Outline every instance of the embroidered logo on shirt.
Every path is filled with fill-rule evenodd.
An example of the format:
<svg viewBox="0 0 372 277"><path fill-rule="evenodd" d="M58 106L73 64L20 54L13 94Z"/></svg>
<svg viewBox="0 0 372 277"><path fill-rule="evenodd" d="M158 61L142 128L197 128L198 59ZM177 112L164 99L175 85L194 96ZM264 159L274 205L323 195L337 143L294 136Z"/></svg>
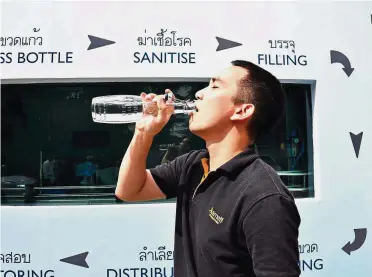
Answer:
<svg viewBox="0 0 372 277"><path fill-rule="evenodd" d="M209 211L209 217L217 224L221 224L223 222L224 218L220 216L214 211L213 206Z"/></svg>

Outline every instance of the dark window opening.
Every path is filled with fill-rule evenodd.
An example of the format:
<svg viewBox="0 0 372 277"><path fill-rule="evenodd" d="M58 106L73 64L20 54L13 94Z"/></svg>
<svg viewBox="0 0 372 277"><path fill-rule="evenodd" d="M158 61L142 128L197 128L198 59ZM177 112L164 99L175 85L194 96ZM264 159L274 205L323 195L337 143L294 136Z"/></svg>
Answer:
<svg viewBox="0 0 372 277"><path fill-rule="evenodd" d="M104 95L138 94L142 91L161 93L167 88L171 88L179 99L193 99L195 92L208 85L208 81L202 82L131 82L85 83L1 84L1 124L2 140L1 167L2 205L23 205L30 203L40 205L85 204L107 204L122 203L115 198L114 194L119 166L133 135L135 124L102 124L94 123L91 116L91 101L93 97ZM287 98L287 109L285 118L280 126L272 133L256 142L260 156L277 171L296 198L314 197L312 129L312 84L283 83ZM148 168L170 160L193 149L201 149L205 147L204 142L189 131L187 116L179 115L173 117L164 129L155 139L147 161Z"/></svg>

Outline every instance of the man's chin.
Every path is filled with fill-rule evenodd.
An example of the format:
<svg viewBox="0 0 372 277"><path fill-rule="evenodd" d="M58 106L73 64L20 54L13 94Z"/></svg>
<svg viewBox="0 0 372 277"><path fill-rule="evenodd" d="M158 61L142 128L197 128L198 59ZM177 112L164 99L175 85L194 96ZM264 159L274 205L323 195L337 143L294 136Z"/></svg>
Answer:
<svg viewBox="0 0 372 277"><path fill-rule="evenodd" d="M194 134L195 135L200 137L202 133L202 129L198 128L195 123L196 122L190 122L189 127L190 132Z"/></svg>
<svg viewBox="0 0 372 277"><path fill-rule="evenodd" d="M195 134L195 131L197 131L197 127L196 129L195 124L192 120L193 119L190 119L189 124L189 130L193 133Z"/></svg>

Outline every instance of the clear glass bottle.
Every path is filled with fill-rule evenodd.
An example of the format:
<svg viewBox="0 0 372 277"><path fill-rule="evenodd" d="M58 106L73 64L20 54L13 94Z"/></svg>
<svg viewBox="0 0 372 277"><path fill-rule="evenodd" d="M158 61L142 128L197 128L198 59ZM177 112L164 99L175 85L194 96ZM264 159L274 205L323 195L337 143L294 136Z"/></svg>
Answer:
<svg viewBox="0 0 372 277"><path fill-rule="evenodd" d="M141 119L144 111L156 114L158 111L156 102L143 102L140 96L132 95L110 95L106 96L100 96L92 99L91 109L93 121L98 123L117 124L135 123ZM174 105L174 114L187 114L194 110L195 110L195 101L186 100L188 101L176 99L172 93L168 93L163 96L167 103Z"/></svg>

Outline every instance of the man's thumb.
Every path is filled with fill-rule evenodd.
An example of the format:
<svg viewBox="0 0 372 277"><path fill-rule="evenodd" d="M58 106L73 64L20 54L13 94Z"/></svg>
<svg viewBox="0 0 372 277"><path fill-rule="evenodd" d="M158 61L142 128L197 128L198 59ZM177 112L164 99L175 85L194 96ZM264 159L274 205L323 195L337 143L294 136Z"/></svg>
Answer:
<svg viewBox="0 0 372 277"><path fill-rule="evenodd" d="M167 106L159 110L158 116L160 121L167 121L169 120L173 113L174 108L171 106Z"/></svg>

